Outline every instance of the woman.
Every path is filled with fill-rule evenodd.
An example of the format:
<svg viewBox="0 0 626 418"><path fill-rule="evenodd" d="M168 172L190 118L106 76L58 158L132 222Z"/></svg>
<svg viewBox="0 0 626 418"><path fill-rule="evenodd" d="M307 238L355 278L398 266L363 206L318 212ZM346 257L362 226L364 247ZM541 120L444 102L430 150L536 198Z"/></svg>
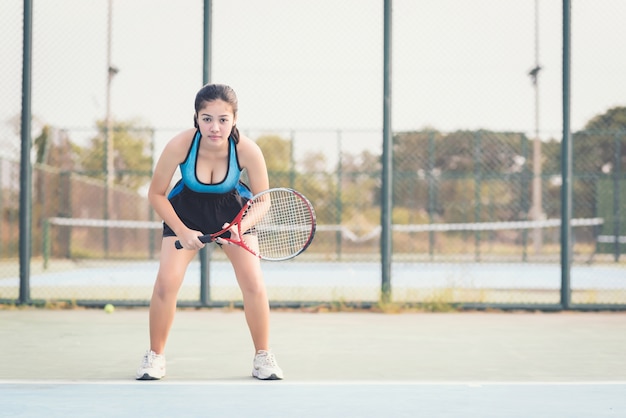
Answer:
<svg viewBox="0 0 626 418"><path fill-rule="evenodd" d="M266 164L260 148L250 139L240 134L236 126L238 105L236 94L229 86L210 84L205 86L197 93L195 101L194 129L184 131L172 138L165 148L156 165L148 193L149 201L164 223L160 264L150 305L150 348L146 353L136 374L137 380L157 380L165 376L165 364L164 349L174 318L178 293L188 265L204 245L197 237L201 235L219 231L231 221L251 196L269 188ZM269 348L269 305L263 280L259 259L235 245L223 245L223 250L231 262L243 296L245 317L251 334L255 350L252 375L261 380L283 379L283 374ZM167 191L178 166L183 177L167 195ZM239 181L242 169L247 169L249 189ZM182 244L182 251L175 248L176 239Z"/></svg>

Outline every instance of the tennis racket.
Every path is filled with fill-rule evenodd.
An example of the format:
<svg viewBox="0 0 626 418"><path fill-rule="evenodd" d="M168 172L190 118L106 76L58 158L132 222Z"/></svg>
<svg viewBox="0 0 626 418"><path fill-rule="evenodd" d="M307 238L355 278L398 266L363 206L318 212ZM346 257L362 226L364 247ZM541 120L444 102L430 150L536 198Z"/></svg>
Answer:
<svg viewBox="0 0 626 418"><path fill-rule="evenodd" d="M302 253L312 242L316 228L316 219L313 206L305 196L295 190L287 188L273 188L262 192L252 197L244 206L234 219L223 229L215 233L199 236L200 242L209 243L218 239L223 242L240 246L254 255L264 260L278 261L290 259ZM178 239L175 243L176 248L181 249L182 245ZM223 236L227 231L231 232L230 237Z"/></svg>

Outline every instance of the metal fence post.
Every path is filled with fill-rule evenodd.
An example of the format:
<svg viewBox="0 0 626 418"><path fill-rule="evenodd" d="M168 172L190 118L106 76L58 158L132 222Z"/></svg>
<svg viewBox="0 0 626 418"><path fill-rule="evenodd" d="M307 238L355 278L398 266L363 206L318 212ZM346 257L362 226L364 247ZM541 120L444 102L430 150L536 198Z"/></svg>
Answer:
<svg viewBox="0 0 626 418"><path fill-rule="evenodd" d="M208 84L211 80L211 23L212 0L204 0L204 31L203 54L203 84ZM199 251L200 267L200 303L203 305L208 305L211 299L210 284L210 262L212 246L206 246Z"/></svg>
<svg viewBox="0 0 626 418"><path fill-rule="evenodd" d="M392 242L391 226L392 210L392 172L393 168L392 149L391 112L391 52L392 0L384 0L384 50L383 65L384 69L383 125L383 149L382 172L381 209L381 266L382 270L381 297L383 302L389 302L391 298L391 272Z"/></svg>
<svg viewBox="0 0 626 418"><path fill-rule="evenodd" d="M534 195L536 189L535 187L536 183L533 182L532 192L529 189L531 175L526 162L520 175L520 189L521 209L524 214L525 219L529 218L529 211L531 211L530 206L534 205L535 199L533 198L529 199L529 194L533 193ZM522 229L522 261L528 261L528 241L529 229ZM527 163L529 160L528 156L529 152L528 141L526 135L521 135L521 153ZM532 237L535 239L542 234L541 228L534 231L539 231ZM533 220L537 220L532 214L530 217ZM532 203L528 203L530 199Z"/></svg>
<svg viewBox="0 0 626 418"><path fill-rule="evenodd" d="M435 163L436 159L435 154L435 136L434 132L430 132L428 136L428 154L427 158L428 170L427 175L428 197L428 204L427 208L429 223L432 224L435 220L435 214L437 209L436 196L438 183L436 184L437 180L435 172ZM435 234L433 230L430 230L428 234L429 236L429 254L431 261L434 260L435 238Z"/></svg>
<svg viewBox="0 0 626 418"><path fill-rule="evenodd" d="M614 243L614 261L618 262L620 257L621 247L620 236L621 238L621 197L620 193L621 189L620 185L621 169L621 139L618 134L615 134L615 147L614 156L615 166L613 172L614 185L613 190L613 204L614 210L613 214L614 226L614 234L615 238Z"/></svg>
<svg viewBox="0 0 626 418"><path fill-rule="evenodd" d="M480 222L482 205L481 199L482 177L482 134L480 131L473 134L473 139L474 147L473 154L474 160L473 162L474 168L474 222ZM481 261L481 231L475 231L474 236L475 261L477 262Z"/></svg>
<svg viewBox="0 0 626 418"><path fill-rule="evenodd" d="M562 184L561 189L561 305L562 309L569 309L571 300L570 284L571 278L571 255L572 249L570 220L571 220L572 186L572 143L570 125L570 106L571 70L570 66L571 60L571 7L570 0L563 0L563 67L562 71L563 85L562 91L563 113L562 129L563 133L561 155Z"/></svg>
<svg viewBox="0 0 626 418"><path fill-rule="evenodd" d="M32 0L24 0L23 20L23 52L22 91L21 132L20 194L20 213L19 217L20 233L19 245L20 261L20 274L19 303L26 304L30 302L30 281L31 243L32 227L31 223L32 215L32 200L31 189L32 169L30 156L32 142L31 129L32 61L32 36L33 8Z"/></svg>
<svg viewBox="0 0 626 418"><path fill-rule="evenodd" d="M343 217L342 191L343 181L343 163L342 140L342 131L338 129L337 134L338 160L337 165L337 178L336 203L336 214L335 221L337 225L341 225ZM337 259L341 261L342 255L342 233L339 229L335 235L336 248L337 254Z"/></svg>

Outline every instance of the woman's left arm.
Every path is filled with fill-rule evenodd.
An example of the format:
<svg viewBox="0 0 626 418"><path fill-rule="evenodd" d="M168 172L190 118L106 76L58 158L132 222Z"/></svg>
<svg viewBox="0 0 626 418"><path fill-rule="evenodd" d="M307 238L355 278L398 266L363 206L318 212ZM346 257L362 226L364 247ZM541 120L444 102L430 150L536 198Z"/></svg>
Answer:
<svg viewBox="0 0 626 418"><path fill-rule="evenodd" d="M238 146L238 155L241 168L245 168L247 171L251 192L255 195L269 188L269 181L266 163L262 152L259 146L252 140L242 135Z"/></svg>

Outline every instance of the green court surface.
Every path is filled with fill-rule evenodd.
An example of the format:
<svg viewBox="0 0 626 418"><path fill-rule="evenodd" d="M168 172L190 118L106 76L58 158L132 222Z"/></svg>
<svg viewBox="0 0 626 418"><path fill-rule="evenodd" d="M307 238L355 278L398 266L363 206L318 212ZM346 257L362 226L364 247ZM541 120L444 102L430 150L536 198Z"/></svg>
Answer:
<svg viewBox="0 0 626 418"><path fill-rule="evenodd" d="M143 309L118 309L111 314L91 309L57 310L22 309L0 310L0 415L29 417L48 416L283 416L287 417L328 416L442 416L581 417L626 416L626 314L617 312L508 313L498 312L413 313L330 312L272 311L272 346L286 377L283 381L262 382L250 377L253 350L243 314L240 310L179 310L167 347L167 376L163 381L139 382L132 379L148 341L148 310Z"/></svg>

